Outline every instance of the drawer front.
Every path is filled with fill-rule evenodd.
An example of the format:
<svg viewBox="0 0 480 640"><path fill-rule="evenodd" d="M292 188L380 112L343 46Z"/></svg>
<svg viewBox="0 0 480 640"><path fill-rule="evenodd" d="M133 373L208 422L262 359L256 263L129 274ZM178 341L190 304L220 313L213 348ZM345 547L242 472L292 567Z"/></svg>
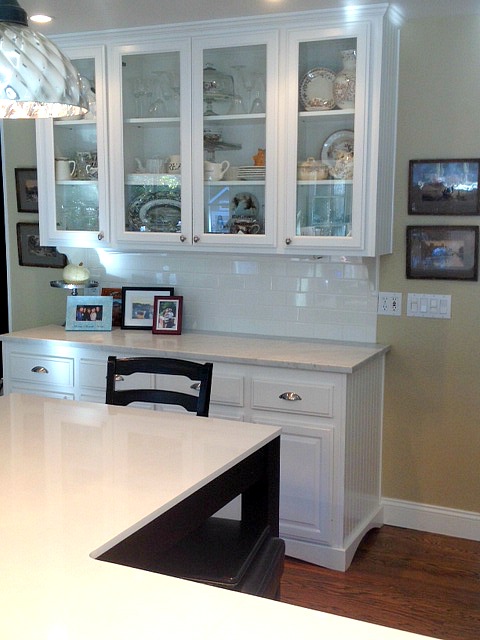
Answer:
<svg viewBox="0 0 480 640"><path fill-rule="evenodd" d="M69 387L73 388L74 382L74 362L73 358L69 358L46 356L31 354L12 353L10 357L10 371L12 380L19 380L25 383L44 386L58 386L64 388Z"/></svg>
<svg viewBox="0 0 480 640"><path fill-rule="evenodd" d="M269 410L300 414L316 415L328 418L334 418L334 384L326 384L310 385L303 382L294 381L290 383L257 379L252 379L252 409Z"/></svg>

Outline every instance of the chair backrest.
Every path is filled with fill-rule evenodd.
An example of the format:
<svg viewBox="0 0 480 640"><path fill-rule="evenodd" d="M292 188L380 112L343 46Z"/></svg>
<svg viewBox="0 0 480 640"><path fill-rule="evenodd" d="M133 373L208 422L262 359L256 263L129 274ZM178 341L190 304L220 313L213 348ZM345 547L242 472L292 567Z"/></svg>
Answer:
<svg viewBox="0 0 480 640"><path fill-rule="evenodd" d="M157 357L143 357L119 358L109 355L107 364L106 393L106 403L116 405L127 405L133 402L141 402L180 405L190 412L195 412L199 416L208 416L213 370L213 363L202 364L185 360ZM187 377L191 380L199 383L199 391L198 395L173 390L148 388L116 390L117 376L127 376L134 373L145 373Z"/></svg>

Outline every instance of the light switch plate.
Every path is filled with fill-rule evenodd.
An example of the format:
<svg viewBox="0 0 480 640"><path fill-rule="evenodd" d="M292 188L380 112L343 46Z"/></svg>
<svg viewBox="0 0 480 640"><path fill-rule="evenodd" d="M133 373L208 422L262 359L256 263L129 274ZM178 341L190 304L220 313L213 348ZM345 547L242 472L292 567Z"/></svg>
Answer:
<svg viewBox="0 0 480 640"><path fill-rule="evenodd" d="M430 318L451 319L451 295L423 294L413 294L409 293L407 297L407 316Z"/></svg>

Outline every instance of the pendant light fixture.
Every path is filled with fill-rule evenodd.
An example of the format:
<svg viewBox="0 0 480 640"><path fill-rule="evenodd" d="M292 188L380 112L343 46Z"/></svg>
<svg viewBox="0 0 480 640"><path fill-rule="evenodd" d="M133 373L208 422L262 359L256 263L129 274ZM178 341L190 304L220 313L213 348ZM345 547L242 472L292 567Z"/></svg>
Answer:
<svg viewBox="0 0 480 640"><path fill-rule="evenodd" d="M88 104L78 72L68 58L45 36L29 28L27 14L19 5L17 0L0 0L0 118L32 118L81 116L88 111Z"/></svg>

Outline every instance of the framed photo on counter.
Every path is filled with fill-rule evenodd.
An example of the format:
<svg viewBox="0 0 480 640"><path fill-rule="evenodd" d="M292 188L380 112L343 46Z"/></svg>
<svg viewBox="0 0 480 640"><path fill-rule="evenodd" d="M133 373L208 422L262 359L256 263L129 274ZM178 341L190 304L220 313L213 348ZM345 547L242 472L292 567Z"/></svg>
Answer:
<svg viewBox="0 0 480 640"><path fill-rule="evenodd" d="M101 291L101 296L108 296L112 297L113 304L112 317L112 326L121 326L122 314L122 287L114 288L115 287L107 288L103 287Z"/></svg>
<svg viewBox="0 0 480 640"><path fill-rule="evenodd" d="M154 301L154 316L152 332L156 334L181 334L182 324L182 318L183 296L173 296L167 297L159 296L155 296Z"/></svg>
<svg viewBox="0 0 480 640"><path fill-rule="evenodd" d="M110 331L112 328L112 316L113 298L110 296L72 296L67 297L67 308L65 329L75 331Z"/></svg>
<svg viewBox="0 0 480 640"><path fill-rule="evenodd" d="M174 288L170 287L122 287L122 312L121 329L146 329L152 331L154 311L154 300L155 296L169 297L174 295Z"/></svg>

